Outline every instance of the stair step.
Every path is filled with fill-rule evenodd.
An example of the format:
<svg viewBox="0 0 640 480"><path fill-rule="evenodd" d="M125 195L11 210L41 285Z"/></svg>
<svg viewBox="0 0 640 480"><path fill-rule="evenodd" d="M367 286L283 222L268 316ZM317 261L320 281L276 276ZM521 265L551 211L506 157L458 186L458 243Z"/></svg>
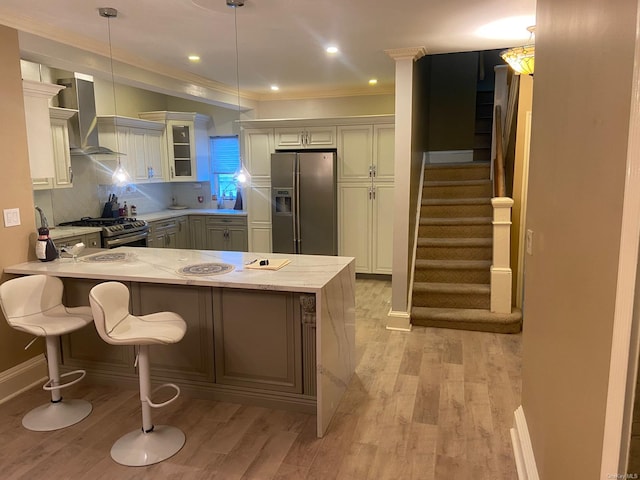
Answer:
<svg viewBox="0 0 640 480"><path fill-rule="evenodd" d="M486 180L490 178L490 162L480 162L476 161L474 162L451 164L429 164L425 166L424 178L428 181L482 180Z"/></svg>
<svg viewBox="0 0 640 480"><path fill-rule="evenodd" d="M416 259L414 277L414 284L422 282L437 283L487 284L490 283L490 274L491 260L446 260Z"/></svg>
<svg viewBox="0 0 640 480"><path fill-rule="evenodd" d="M437 308L421 307L412 307L411 314L411 324L418 326L458 329L499 333L517 333L521 331L522 323L522 311L513 307L511 314L501 314L493 313L486 309Z"/></svg>
<svg viewBox="0 0 640 480"><path fill-rule="evenodd" d="M445 180L434 180L424 181L422 198L429 199L466 198L478 198L480 197L491 198L493 190L493 185L491 180L475 179L477 180L461 180L457 181Z"/></svg>
<svg viewBox="0 0 640 480"><path fill-rule="evenodd" d="M419 223L419 237L434 238L487 238L492 237L493 233L492 217L454 217L452 218L440 217L438 218L420 218Z"/></svg>
<svg viewBox="0 0 640 480"><path fill-rule="evenodd" d="M421 217L491 217L493 214L493 207L489 198L461 198L457 199L422 199L420 213Z"/></svg>
<svg viewBox="0 0 640 480"><path fill-rule="evenodd" d="M421 203L423 206L428 205L487 205L485 204L491 205L491 198L485 197L480 197L478 198L444 198L440 199L436 198L422 199Z"/></svg>
<svg viewBox="0 0 640 480"><path fill-rule="evenodd" d="M420 307L449 308L462 308L485 309L490 308L490 284L482 284L447 283L416 282L413 288L413 306Z"/></svg>
<svg viewBox="0 0 640 480"><path fill-rule="evenodd" d="M493 250L493 243L492 238L418 238L416 257L418 259L441 260L492 260Z"/></svg>

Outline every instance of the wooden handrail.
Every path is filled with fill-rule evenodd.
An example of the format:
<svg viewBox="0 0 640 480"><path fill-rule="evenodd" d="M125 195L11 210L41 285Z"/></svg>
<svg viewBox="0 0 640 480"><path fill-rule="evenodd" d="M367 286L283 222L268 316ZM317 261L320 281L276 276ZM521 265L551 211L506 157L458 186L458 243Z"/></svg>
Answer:
<svg viewBox="0 0 640 480"><path fill-rule="evenodd" d="M494 163L494 197L505 197L505 168L503 152L503 136L502 127L501 106L496 104L494 113L495 123L496 155Z"/></svg>

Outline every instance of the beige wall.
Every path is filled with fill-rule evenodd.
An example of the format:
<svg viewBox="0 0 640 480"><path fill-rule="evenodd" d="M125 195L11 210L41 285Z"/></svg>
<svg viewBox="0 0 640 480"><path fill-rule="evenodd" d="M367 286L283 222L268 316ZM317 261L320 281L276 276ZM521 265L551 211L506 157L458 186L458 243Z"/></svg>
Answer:
<svg viewBox="0 0 640 480"><path fill-rule="evenodd" d="M526 257L523 349L522 400L540 478L546 480L566 478L599 479L611 348L628 137L634 45L636 30L637 0L617 0L614 5L600 0L537 0L536 60L527 225L534 232L533 255Z"/></svg>
<svg viewBox="0 0 640 480"><path fill-rule="evenodd" d="M273 101L260 101L256 110L257 118L261 119L282 118L317 118L342 116L394 114L394 94L388 95L368 95L310 99Z"/></svg>
<svg viewBox="0 0 640 480"><path fill-rule="evenodd" d="M0 63L2 67L0 78L0 92L2 92L2 113L0 117L0 143L3 149L0 159L3 181L0 190L0 209L20 208L21 226L4 228L4 222L0 220L0 268L35 258L33 246L35 238L34 208L31 185L28 156L21 80L17 31L0 25ZM10 328L0 313L0 368L0 372L12 367L42 352L42 346L39 342L25 353L24 348L30 338ZM3 273L2 281L8 280L9 276Z"/></svg>

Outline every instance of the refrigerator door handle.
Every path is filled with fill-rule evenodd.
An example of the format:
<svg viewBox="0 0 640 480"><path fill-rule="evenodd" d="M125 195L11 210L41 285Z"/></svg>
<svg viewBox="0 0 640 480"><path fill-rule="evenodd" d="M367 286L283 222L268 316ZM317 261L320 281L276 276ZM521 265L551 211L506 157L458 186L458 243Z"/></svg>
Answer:
<svg viewBox="0 0 640 480"><path fill-rule="evenodd" d="M294 229L295 227L294 240L294 252L299 254L301 250L300 245L301 241L300 220L300 177L299 158L296 158L294 165L294 181L295 203L295 209L294 213L295 221Z"/></svg>

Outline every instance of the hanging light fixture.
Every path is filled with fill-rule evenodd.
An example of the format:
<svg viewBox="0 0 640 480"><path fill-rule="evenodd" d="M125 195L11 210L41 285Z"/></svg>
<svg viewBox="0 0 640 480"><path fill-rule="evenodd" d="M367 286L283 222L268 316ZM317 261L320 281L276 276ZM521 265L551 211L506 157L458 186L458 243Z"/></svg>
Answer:
<svg viewBox="0 0 640 480"><path fill-rule="evenodd" d="M239 124L241 117L240 94L239 61L238 33L237 18L237 8L244 6L244 0L226 0L226 5L234 9L234 25L235 43L236 77L237 106L238 120L238 128L240 128ZM240 165L239 169L235 172L233 177L237 187L236 200L234 207L235 210L243 210L242 187L248 182L249 176L244 166L241 154L239 161Z"/></svg>
<svg viewBox="0 0 640 480"><path fill-rule="evenodd" d="M528 44L523 46L508 49L500 53L501 58L511 66L516 73L534 75L535 46L533 40L535 30L535 26L531 26L527 28L531 35Z"/></svg>
<svg viewBox="0 0 640 480"><path fill-rule="evenodd" d="M109 7L102 7L98 9L100 16L107 19L110 68L112 86L114 110L114 114L117 118L116 86L115 85L113 61L110 20L117 17L118 13L117 9ZM129 174L122 164L121 159L118 136L116 134L117 164L117 165L112 175L112 183L119 186L124 186L132 182Z"/></svg>

